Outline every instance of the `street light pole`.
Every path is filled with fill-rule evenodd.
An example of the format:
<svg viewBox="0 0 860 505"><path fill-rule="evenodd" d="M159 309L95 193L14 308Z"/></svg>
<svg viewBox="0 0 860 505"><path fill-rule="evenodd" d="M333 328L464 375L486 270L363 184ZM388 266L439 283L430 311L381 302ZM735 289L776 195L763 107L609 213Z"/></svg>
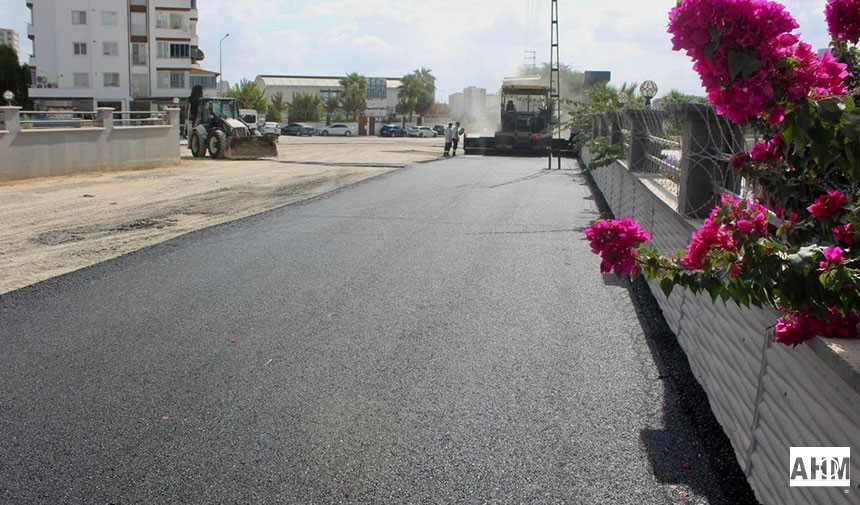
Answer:
<svg viewBox="0 0 860 505"><path fill-rule="evenodd" d="M218 91L217 95L220 97L222 95L223 77L222 49L223 40L230 36L228 32L220 39L219 44L219 76Z"/></svg>

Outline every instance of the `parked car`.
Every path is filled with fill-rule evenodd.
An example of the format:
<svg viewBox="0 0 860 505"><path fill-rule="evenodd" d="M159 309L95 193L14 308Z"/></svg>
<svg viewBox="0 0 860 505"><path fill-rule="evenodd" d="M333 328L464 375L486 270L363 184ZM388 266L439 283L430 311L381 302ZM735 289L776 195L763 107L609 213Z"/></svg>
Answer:
<svg viewBox="0 0 860 505"><path fill-rule="evenodd" d="M432 127L432 129L440 136L444 136L444 131L445 133L446 126L441 124L437 124Z"/></svg>
<svg viewBox="0 0 860 505"><path fill-rule="evenodd" d="M291 123L281 129L281 135L287 135L302 136L304 135L311 136L315 134L316 130L314 127L303 123Z"/></svg>
<svg viewBox="0 0 860 505"><path fill-rule="evenodd" d="M380 131L379 136L384 137L404 137L408 135L405 129L399 125L387 124L383 125Z"/></svg>
<svg viewBox="0 0 860 505"><path fill-rule="evenodd" d="M334 135L348 136L357 135L357 130L355 127L349 126L345 124L338 123L327 126L323 126L318 128L318 134L323 136Z"/></svg>
<svg viewBox="0 0 860 505"><path fill-rule="evenodd" d="M425 126L411 126L407 131L407 135L410 137L435 137L439 134L429 127Z"/></svg>
<svg viewBox="0 0 860 505"><path fill-rule="evenodd" d="M277 123L275 122L265 122L259 130L262 135L270 135L277 136L281 133Z"/></svg>

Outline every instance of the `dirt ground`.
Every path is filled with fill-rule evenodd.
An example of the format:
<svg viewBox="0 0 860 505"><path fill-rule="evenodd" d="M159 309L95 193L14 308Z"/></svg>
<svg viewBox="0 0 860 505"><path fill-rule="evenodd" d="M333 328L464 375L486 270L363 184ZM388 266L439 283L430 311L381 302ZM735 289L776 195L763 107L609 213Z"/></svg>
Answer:
<svg viewBox="0 0 860 505"><path fill-rule="evenodd" d="M443 141L436 139L377 138L283 137L279 139L279 159L244 161L193 159L183 144L181 162L175 166L140 171L106 172L36 179L0 184L0 294L97 263L186 233L251 215L312 197L411 164L439 159Z"/></svg>

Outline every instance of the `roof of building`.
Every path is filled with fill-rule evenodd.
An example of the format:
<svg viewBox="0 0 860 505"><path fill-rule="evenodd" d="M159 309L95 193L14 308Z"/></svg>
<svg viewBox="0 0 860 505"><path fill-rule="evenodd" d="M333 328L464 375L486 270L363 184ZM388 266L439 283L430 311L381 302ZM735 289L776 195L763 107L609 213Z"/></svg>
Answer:
<svg viewBox="0 0 860 505"><path fill-rule="evenodd" d="M296 76L274 75L259 75L256 79L262 81L265 86L311 87L326 87L339 88L341 77L323 76ZM388 88L395 88L400 86L401 82L399 78L382 77L388 82L386 84Z"/></svg>

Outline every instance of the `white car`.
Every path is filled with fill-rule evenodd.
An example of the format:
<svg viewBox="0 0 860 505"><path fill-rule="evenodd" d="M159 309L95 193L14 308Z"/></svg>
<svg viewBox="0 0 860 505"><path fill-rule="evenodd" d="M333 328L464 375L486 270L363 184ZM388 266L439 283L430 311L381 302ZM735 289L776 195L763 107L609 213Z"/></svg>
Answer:
<svg viewBox="0 0 860 505"><path fill-rule="evenodd" d="M260 128L259 130L262 135L271 135L276 136L280 135L280 129L278 123L274 122L265 122Z"/></svg>
<svg viewBox="0 0 860 505"><path fill-rule="evenodd" d="M357 131L355 127L342 124L338 123L327 126L323 126L318 129L318 134L323 136L334 135L347 136L357 135Z"/></svg>
<svg viewBox="0 0 860 505"><path fill-rule="evenodd" d="M407 135L410 137L435 137L439 134L430 127L424 126L411 126L407 131Z"/></svg>

